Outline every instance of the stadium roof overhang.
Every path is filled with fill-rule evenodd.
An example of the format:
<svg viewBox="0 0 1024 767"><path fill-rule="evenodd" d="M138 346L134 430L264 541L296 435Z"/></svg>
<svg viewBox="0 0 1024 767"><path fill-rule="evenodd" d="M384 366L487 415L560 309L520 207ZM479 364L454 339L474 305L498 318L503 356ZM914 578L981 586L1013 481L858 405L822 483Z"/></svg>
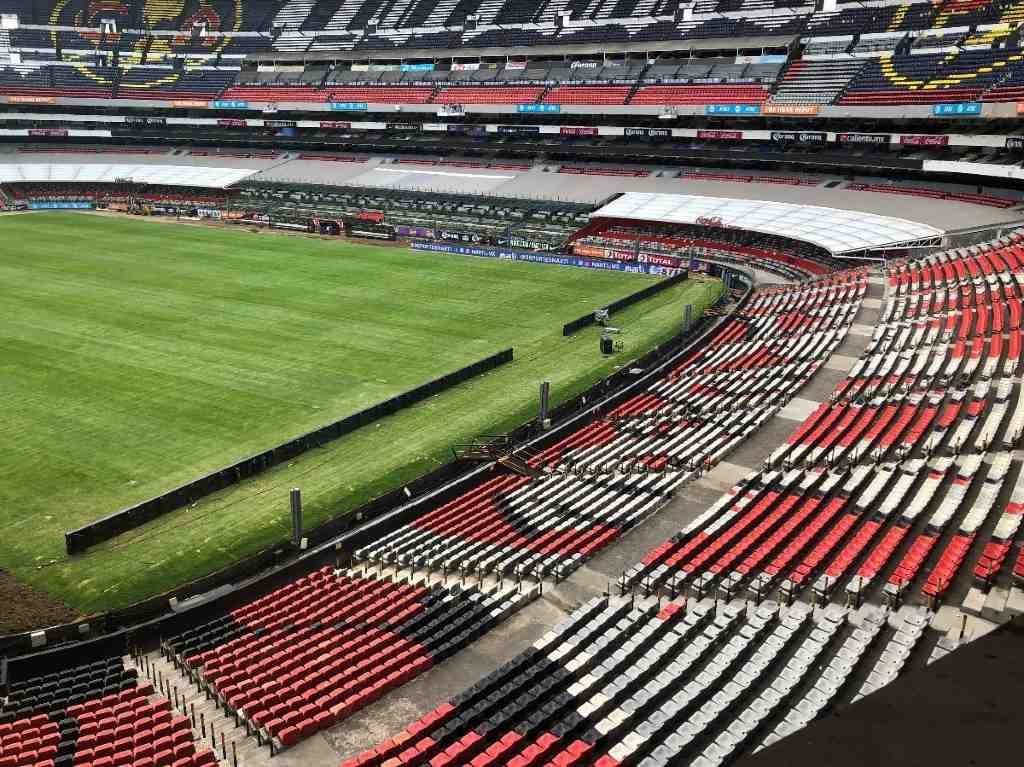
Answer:
<svg viewBox="0 0 1024 767"><path fill-rule="evenodd" d="M216 188L226 188L257 172L259 169L230 168L149 164L113 164L91 163L75 164L25 163L21 164L0 164L0 183L38 182L93 183L110 183L128 181L135 183Z"/></svg>
<svg viewBox="0 0 1024 767"><path fill-rule="evenodd" d="M711 50L732 50L788 47L797 40L796 34L737 38L718 38L668 41L538 44L529 46L529 56L605 53L677 52ZM280 61L354 61L465 58L484 56L522 56L525 49L505 46L468 46L455 49L423 48L407 48L363 50L305 51L273 51L249 54L246 59L253 61L267 60Z"/></svg>
<svg viewBox="0 0 1024 767"><path fill-rule="evenodd" d="M836 255L905 246L918 245L941 238L946 232L929 225L900 218L864 212L793 203L660 193L628 192L591 214L591 218L609 218L655 222L703 225L747 230L799 240L819 246Z"/></svg>

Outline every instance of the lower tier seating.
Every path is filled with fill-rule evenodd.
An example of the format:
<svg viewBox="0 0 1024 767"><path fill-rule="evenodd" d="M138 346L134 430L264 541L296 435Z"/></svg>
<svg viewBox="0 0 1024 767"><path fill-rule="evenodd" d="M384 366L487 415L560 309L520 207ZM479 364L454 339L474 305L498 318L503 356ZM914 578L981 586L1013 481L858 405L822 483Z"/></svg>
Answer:
<svg viewBox="0 0 1024 767"><path fill-rule="evenodd" d="M198 675L199 683L229 711L284 748L342 720L394 688L410 680L479 637L535 596L535 590L483 592L477 589L375 577L356 573L340 574L325 567L221 617L164 641L164 650Z"/></svg>
<svg viewBox="0 0 1024 767"><path fill-rule="evenodd" d="M69 668L41 676L10 682L7 701L0 708L0 767L86 767L112 767L126 765L137 767L211 767L219 763L211 750L198 748L188 717L175 713L168 699L154 696L152 683L138 683L135 669L126 669L120 657Z"/></svg>

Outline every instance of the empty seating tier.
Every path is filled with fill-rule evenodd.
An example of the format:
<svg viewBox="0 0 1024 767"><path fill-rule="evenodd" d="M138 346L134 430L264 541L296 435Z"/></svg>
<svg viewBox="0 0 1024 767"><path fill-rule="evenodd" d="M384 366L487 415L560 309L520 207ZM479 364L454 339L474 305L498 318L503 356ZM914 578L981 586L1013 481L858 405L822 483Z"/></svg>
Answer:
<svg viewBox="0 0 1024 767"><path fill-rule="evenodd" d="M147 682L139 685L135 668L126 669L120 657L105 659L41 676L10 682L7 701L0 708L0 767L24 767L29 766L64 767L69 765L164 767L208 767L218 764L211 750L198 748L188 717L173 712L170 701L153 695L153 685Z"/></svg>
<svg viewBox="0 0 1024 767"><path fill-rule="evenodd" d="M874 595L897 604L911 597L930 602L941 599L969 560L975 575L987 580L1000 570L1018 527L1015 504L1006 505L1005 520L997 517L1012 486L1007 476L1018 470L1009 451L1018 443L1024 427L1020 386L1016 382L1021 353L1021 300L1024 278L1022 238L1015 236L890 267L890 300L868 348L837 388L767 460L764 468L743 479L710 508L624 575L622 586L735 596L746 593L759 600L779 589L786 600L810 586L821 599L843 588L855 602ZM992 528L986 545L978 535Z"/></svg>
<svg viewBox="0 0 1024 767"><path fill-rule="evenodd" d="M242 718L248 725L285 748L338 722L472 642L535 595L534 591L476 589L353 573L339 574L325 567L225 615L165 641L163 650L193 672L202 688L214 695L225 710Z"/></svg>
<svg viewBox="0 0 1024 767"><path fill-rule="evenodd" d="M877 609L850 613L833 605L815 616L805 604L783 607L767 603L753 610L731 605L716 609L710 599L692 603L596 598L584 604L525 651L393 737L342 763L341 767L504 765L509 767L590 765L601 767L688 764L711 767L798 729L837 703L886 684L899 674L923 633L928 617L912 610L887 620ZM853 688L854 676L869 674L860 689Z"/></svg>
<svg viewBox="0 0 1024 767"><path fill-rule="evenodd" d="M762 424L803 385L846 334L867 287L864 272L851 272L792 287L760 292L712 337L666 374L598 420L551 445L527 461L534 476L500 471L470 490L356 552L356 559L452 570L564 577L582 562L665 503L676 487L701 475Z"/></svg>

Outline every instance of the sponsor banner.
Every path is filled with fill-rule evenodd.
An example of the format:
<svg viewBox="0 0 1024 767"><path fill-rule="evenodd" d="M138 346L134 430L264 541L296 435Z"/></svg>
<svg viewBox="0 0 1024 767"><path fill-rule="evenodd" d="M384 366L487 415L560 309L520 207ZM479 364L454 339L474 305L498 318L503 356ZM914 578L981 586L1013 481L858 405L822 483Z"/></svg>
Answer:
<svg viewBox="0 0 1024 767"><path fill-rule="evenodd" d="M632 136L656 138L663 138L671 136L671 129L667 128L624 128L623 136Z"/></svg>
<svg viewBox="0 0 1024 767"><path fill-rule="evenodd" d="M705 106L705 114L710 115L759 115L761 112L761 105L755 104L710 104Z"/></svg>
<svg viewBox="0 0 1024 767"><path fill-rule="evenodd" d="M525 70L527 67L527 63L524 59L523 61L508 61L505 65L504 69L515 70Z"/></svg>
<svg viewBox="0 0 1024 767"><path fill-rule="evenodd" d="M539 134L540 130L540 126L532 125L496 125L497 133L502 134Z"/></svg>
<svg viewBox="0 0 1024 767"><path fill-rule="evenodd" d="M292 128L297 127L296 121L290 120L282 120L273 119L269 120L264 120L263 123L264 127L281 128Z"/></svg>
<svg viewBox="0 0 1024 767"><path fill-rule="evenodd" d="M655 265L672 268L686 268L688 259L678 257L665 254L651 253L641 253L638 258L639 263Z"/></svg>
<svg viewBox="0 0 1024 767"><path fill-rule="evenodd" d="M1015 150L1024 150L1024 137L1018 136L1008 136L1005 140L1005 148Z"/></svg>
<svg viewBox="0 0 1024 767"><path fill-rule="evenodd" d="M982 106L980 102L962 102L960 103L941 103L933 105L933 115L938 116L980 115L982 110Z"/></svg>
<svg viewBox="0 0 1024 767"><path fill-rule="evenodd" d="M452 134L472 136L486 136L486 126L473 124L448 124L444 126L447 133Z"/></svg>
<svg viewBox="0 0 1024 767"><path fill-rule="evenodd" d="M710 266L707 262L696 259L690 259L688 270L690 274L699 273L706 274L710 272Z"/></svg>
<svg viewBox="0 0 1024 767"><path fill-rule="evenodd" d="M385 214L381 211L371 211L365 210L358 212L355 216L355 218L362 221L367 221L377 223L383 223L385 219Z"/></svg>
<svg viewBox="0 0 1024 767"><path fill-rule="evenodd" d="M93 209L93 203L84 201L40 201L36 202L29 202L27 207L31 210L64 209Z"/></svg>
<svg viewBox="0 0 1024 767"><path fill-rule="evenodd" d="M514 236L508 237L500 237L497 241L500 246L515 248L524 248L535 251L541 251L552 250L553 246L550 243L531 239L526 237Z"/></svg>
<svg viewBox="0 0 1024 767"><path fill-rule="evenodd" d="M559 129L560 136L594 136L598 135L598 128L594 127L568 126L564 126Z"/></svg>
<svg viewBox="0 0 1024 767"><path fill-rule="evenodd" d="M819 106L815 104L764 104L761 110L762 114L794 116L816 116L819 112Z"/></svg>
<svg viewBox="0 0 1024 767"><path fill-rule="evenodd" d="M329 109L333 111L366 111L368 107L366 102L328 102Z"/></svg>
<svg viewBox="0 0 1024 767"><path fill-rule="evenodd" d="M827 134L823 132L787 131L772 131L771 136L772 141L780 142L784 141L802 143L824 143L827 138Z"/></svg>
<svg viewBox="0 0 1024 767"><path fill-rule="evenodd" d="M28 129L26 135L37 137L67 137L69 133L68 129L54 128L39 128L35 129Z"/></svg>
<svg viewBox="0 0 1024 767"><path fill-rule="evenodd" d="M451 65L451 71L476 71L480 69L480 62L468 62L464 63L454 62Z"/></svg>
<svg viewBox="0 0 1024 767"><path fill-rule="evenodd" d="M701 139L718 140L743 140L743 132L732 130L697 130L697 138Z"/></svg>
<svg viewBox="0 0 1024 767"><path fill-rule="evenodd" d="M386 123L385 127L386 130L405 131L416 131L420 130L420 124L404 123Z"/></svg>
<svg viewBox="0 0 1024 767"><path fill-rule="evenodd" d="M887 134L848 133L847 133L840 133L836 134L836 143L867 144L885 145L890 143L891 136Z"/></svg>
<svg viewBox="0 0 1024 767"><path fill-rule="evenodd" d="M406 72L415 71L433 71L435 67L434 63L420 63L416 64L401 64L400 71Z"/></svg>
<svg viewBox="0 0 1024 767"><path fill-rule="evenodd" d="M575 256L556 255L507 249L425 242L413 242L410 247L415 250L458 255L463 255L566 266L649 274L671 274L672 270L654 264L640 264L582 258Z"/></svg>
<svg viewBox="0 0 1024 767"><path fill-rule="evenodd" d="M208 102L200 100L173 100L169 103L172 107L185 108L206 108L210 105Z"/></svg>
<svg viewBox="0 0 1024 767"><path fill-rule="evenodd" d="M517 111L521 113L556 113L560 112L560 104L517 104Z"/></svg>
<svg viewBox="0 0 1024 767"><path fill-rule="evenodd" d="M606 252L605 248L587 244L574 244L573 249L575 255L585 257L598 258L602 258L606 256Z"/></svg>
<svg viewBox="0 0 1024 767"><path fill-rule="evenodd" d="M913 134L915 135L901 135L898 142L902 145L925 146L947 146L949 143L949 136L941 135Z"/></svg>
<svg viewBox="0 0 1024 767"><path fill-rule="evenodd" d="M721 217L713 216L698 216L695 221L696 225L717 228L728 228L728 225L724 223Z"/></svg>
<svg viewBox="0 0 1024 767"><path fill-rule="evenodd" d="M347 121L319 121L319 128L336 129L349 129L352 127L352 123Z"/></svg>
<svg viewBox="0 0 1024 767"><path fill-rule="evenodd" d="M245 128L248 124L246 119L238 118L222 118L217 120L217 126L222 127Z"/></svg>
<svg viewBox="0 0 1024 767"><path fill-rule="evenodd" d="M124 119L124 124L129 125L143 126L150 125L166 125L168 120L164 117L130 116L126 116Z"/></svg>
<svg viewBox="0 0 1024 767"><path fill-rule="evenodd" d="M7 103L14 104L56 104L56 98L47 96L21 95L11 95L6 98Z"/></svg>
<svg viewBox="0 0 1024 767"><path fill-rule="evenodd" d="M403 237L414 237L430 239L434 239L434 230L424 227L404 225L399 225L395 227L396 235Z"/></svg>
<svg viewBox="0 0 1024 767"><path fill-rule="evenodd" d="M210 108L219 109L248 109L249 105L247 101L243 100L214 100L209 103Z"/></svg>
<svg viewBox="0 0 1024 767"><path fill-rule="evenodd" d="M570 65L570 69L595 69L600 66L598 62L594 61L573 61Z"/></svg>

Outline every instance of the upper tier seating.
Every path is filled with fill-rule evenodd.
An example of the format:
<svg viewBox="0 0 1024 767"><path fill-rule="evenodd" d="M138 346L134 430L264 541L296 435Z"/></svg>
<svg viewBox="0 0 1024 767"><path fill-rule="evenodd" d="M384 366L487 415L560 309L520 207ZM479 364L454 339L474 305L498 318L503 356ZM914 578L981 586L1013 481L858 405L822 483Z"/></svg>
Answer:
<svg viewBox="0 0 1024 767"><path fill-rule="evenodd" d="M126 669L121 658L110 658L10 683L8 699L0 709L0 767L61 767L73 765L149 765L156 767L215 767L218 763L212 751L200 748L190 727L189 718L175 713L168 699L153 696L154 690L152 683L138 684L135 668Z"/></svg>
<svg viewBox="0 0 1024 767"><path fill-rule="evenodd" d="M164 650L198 674L203 686L213 692L224 709L243 718L252 727L286 747L345 718L464 647L510 615L537 593L532 590L499 590L486 593L477 589L375 577L367 574L337 574L327 566L224 615L165 641Z"/></svg>
<svg viewBox="0 0 1024 767"><path fill-rule="evenodd" d="M1024 293L1024 238L1016 237L898 264L890 269L891 299L866 351L828 401L822 403L766 462L765 468L746 477L714 505L622 577L623 587L709 590L733 597L748 592L759 599L780 588L785 599L811 584L821 599L844 588L855 600L874 590L895 601L917 593L925 600L940 600L966 561L988 556L975 537L990 518L1011 466L1011 450L1024 430L1021 393L1012 380L1022 365L1021 298Z"/></svg>
<svg viewBox="0 0 1024 767"><path fill-rule="evenodd" d="M957 54L885 55L876 61L869 61L851 82L839 103L846 105L926 104L944 102L964 102L978 100L985 91L1024 67L1024 55L998 50L967 50Z"/></svg>
<svg viewBox="0 0 1024 767"><path fill-rule="evenodd" d="M719 461L794 395L843 338L859 307L866 285L863 273L857 272L826 278L800 286L761 292L713 337L700 352L693 354L648 388L619 405L611 413L553 444L528 461L538 477L500 472L456 498L355 552L358 559L462 570L564 577L583 561L664 504L675 488L697 477Z"/></svg>
<svg viewBox="0 0 1024 767"><path fill-rule="evenodd" d="M861 60L835 60L817 61L796 60L790 65L771 100L775 103L792 104L799 103L830 104L848 85L866 63Z"/></svg>
<svg viewBox="0 0 1024 767"><path fill-rule="evenodd" d="M102 19L116 20L119 29L190 30L193 25L205 22L210 31L223 31L256 32L269 30L272 19L285 5L294 4L297 0L245 0L237 5L242 14L236 19L233 12L234 4L229 4L227 17L221 17L222 8L214 9L214 4L192 1L185 3L175 0L149 0L145 3L113 2L87 4L82 12L74 13L75 8L57 0L6 0L4 11L18 14L21 24L81 26L98 28ZM204 11L200 6L208 6Z"/></svg>

